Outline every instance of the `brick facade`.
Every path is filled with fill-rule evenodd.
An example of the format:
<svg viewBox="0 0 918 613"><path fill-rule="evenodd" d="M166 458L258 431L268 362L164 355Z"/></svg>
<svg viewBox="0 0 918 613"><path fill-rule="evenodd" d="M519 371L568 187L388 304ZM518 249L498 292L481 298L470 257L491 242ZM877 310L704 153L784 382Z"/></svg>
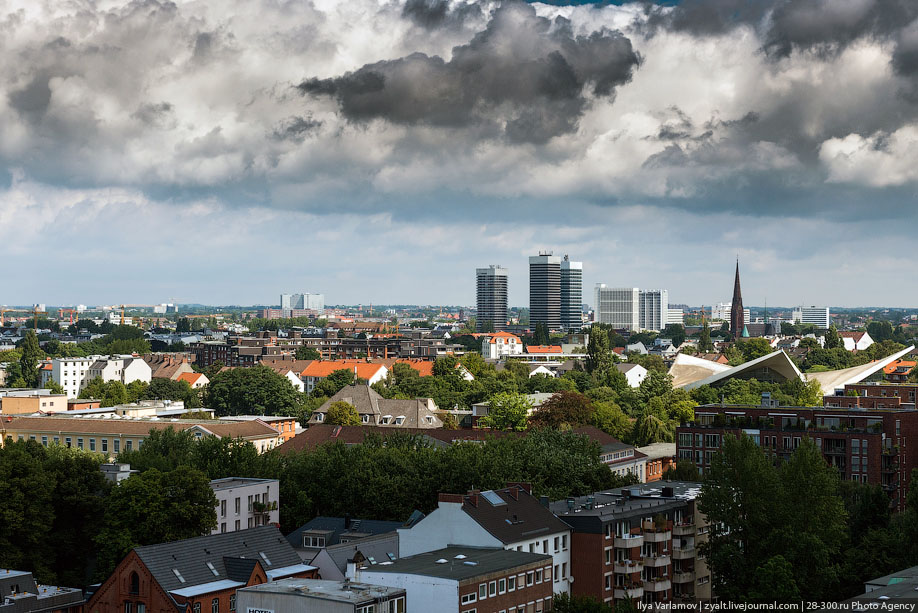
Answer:
<svg viewBox="0 0 918 613"><path fill-rule="evenodd" d="M538 613L551 610L553 591L552 567L549 562L531 564L476 577L460 582L459 589L460 613Z"/></svg>

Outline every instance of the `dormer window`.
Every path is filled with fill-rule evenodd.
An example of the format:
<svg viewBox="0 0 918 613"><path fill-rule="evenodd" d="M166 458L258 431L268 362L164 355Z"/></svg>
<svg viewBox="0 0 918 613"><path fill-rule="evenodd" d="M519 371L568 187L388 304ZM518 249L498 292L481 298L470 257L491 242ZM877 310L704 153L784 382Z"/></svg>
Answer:
<svg viewBox="0 0 918 613"><path fill-rule="evenodd" d="M380 420L380 424L384 425L388 425L393 417L390 415L385 415L387 416L383 416Z"/></svg>
<svg viewBox="0 0 918 613"><path fill-rule="evenodd" d="M404 423L405 419L405 417L403 416L399 416L395 418L395 424L397 425L401 425Z"/></svg>
<svg viewBox="0 0 918 613"><path fill-rule="evenodd" d="M324 414L322 413L316 413L315 416L316 421L319 422L320 422L324 420Z"/></svg>
<svg viewBox="0 0 918 613"><path fill-rule="evenodd" d="M361 419L362 423L369 423L369 415L367 414L365 414L361 416Z"/></svg>

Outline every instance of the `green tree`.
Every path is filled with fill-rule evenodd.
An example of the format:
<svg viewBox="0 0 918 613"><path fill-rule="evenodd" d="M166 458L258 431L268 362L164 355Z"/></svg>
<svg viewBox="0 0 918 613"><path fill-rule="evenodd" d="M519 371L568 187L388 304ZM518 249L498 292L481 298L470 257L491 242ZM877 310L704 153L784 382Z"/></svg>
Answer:
<svg viewBox="0 0 918 613"><path fill-rule="evenodd" d="M711 352L715 349L713 343L711 340L710 329L706 319L702 325L702 329L700 335L698 348L700 352Z"/></svg>
<svg viewBox="0 0 918 613"><path fill-rule="evenodd" d="M547 427L552 428L584 426L590 423L594 414L594 408L589 398L575 391L561 391L554 394L533 412L530 423L533 427Z"/></svg>
<svg viewBox="0 0 918 613"><path fill-rule="evenodd" d="M45 383L44 389L50 390L52 394L56 394L61 395L66 393L63 387L58 383L52 379L50 379Z"/></svg>
<svg viewBox="0 0 918 613"><path fill-rule="evenodd" d="M592 425L620 440L624 440L630 437L633 427L632 421L621 409L618 405L613 402L593 402L594 412L591 421Z"/></svg>
<svg viewBox="0 0 918 613"><path fill-rule="evenodd" d="M488 414L479 418L479 424L483 427L498 430L525 430L528 422L528 415L533 406L525 395L510 393L501 393L491 397Z"/></svg>
<svg viewBox="0 0 918 613"><path fill-rule="evenodd" d="M598 328L595 325L589 336L587 347L588 360L587 361L587 370L591 373L597 373L602 377L607 377L614 366L613 352L610 347L609 336L603 328Z"/></svg>
<svg viewBox="0 0 918 613"><path fill-rule="evenodd" d="M349 403L344 401L336 401L329 406L325 423L337 425L356 426L361 424L360 417L355 407Z"/></svg>
<svg viewBox="0 0 918 613"><path fill-rule="evenodd" d="M182 465L193 466L192 457L195 442L190 430L176 430L170 426L164 429L151 429L148 434L143 445L138 448L130 450L122 450L117 458L117 462L130 464L132 468L142 472L155 468L161 472L168 472Z"/></svg>
<svg viewBox="0 0 918 613"><path fill-rule="evenodd" d="M201 397L198 391L193 389L187 381L162 378L153 378L150 384L145 388L142 399L153 400L162 400L183 401L186 408L193 409L202 407Z"/></svg>
<svg viewBox="0 0 918 613"><path fill-rule="evenodd" d="M355 373L351 369L343 368L334 371L319 381L315 386L312 393L315 396L324 396L329 397L333 396L347 385L353 385L356 381ZM403 365L415 372L409 365Z"/></svg>
<svg viewBox="0 0 918 613"><path fill-rule="evenodd" d="M535 325L534 336L534 344L539 345L548 345L550 340L548 328L546 324L540 322Z"/></svg>
<svg viewBox="0 0 918 613"><path fill-rule="evenodd" d="M685 459L679 459L675 465L668 468L662 475L663 480L678 481L689 481L696 482L701 481L701 476L696 466L692 461Z"/></svg>
<svg viewBox="0 0 918 613"><path fill-rule="evenodd" d="M824 346L825 349L833 349L841 347L842 343L836 328L834 324L830 326L825 335Z"/></svg>
<svg viewBox="0 0 918 613"><path fill-rule="evenodd" d="M187 317L183 317L178 319L176 327L176 333L186 333L191 332L191 325L190 321Z"/></svg>
<svg viewBox="0 0 918 613"><path fill-rule="evenodd" d="M302 410L302 394L292 385L288 379L265 366L260 365L249 368L237 368L217 374L210 382L204 391L204 404L215 411L218 416L251 414L268 415L299 415Z"/></svg>
<svg viewBox="0 0 918 613"><path fill-rule="evenodd" d="M184 539L207 534L217 526L216 508L217 500L204 472L186 466L181 466L167 473L152 469L126 479L113 488L105 503L105 511L97 541L100 550L96 575L100 578L107 577L122 558L134 547Z"/></svg>
<svg viewBox="0 0 918 613"><path fill-rule="evenodd" d="M34 330L28 330L19 348L21 353L20 363L21 375L25 381L27 387L34 388L39 387L40 381L40 374L38 370L38 362L43 356Z"/></svg>
<svg viewBox="0 0 918 613"><path fill-rule="evenodd" d="M566 593L560 592L555 594L552 600L552 610L556 613L617 613L617 609L588 596L573 596Z"/></svg>
<svg viewBox="0 0 918 613"><path fill-rule="evenodd" d="M321 358L319 351L312 347L304 346L300 346L297 350L294 357L298 360L320 360Z"/></svg>
<svg viewBox="0 0 918 613"><path fill-rule="evenodd" d="M193 442L191 449L189 465L202 471L212 480L237 476L242 477L258 477L261 469L261 465L257 449L250 441L225 437L207 436Z"/></svg>
<svg viewBox="0 0 918 613"><path fill-rule="evenodd" d="M674 428L666 419L652 413L647 413L638 418L634 424L631 438L633 443L637 446L643 446L657 442L672 442L674 439Z"/></svg>
<svg viewBox="0 0 918 613"><path fill-rule="evenodd" d="M774 350L766 339L762 338L751 338L749 339L737 341L735 345L739 348L742 353L744 362L756 359L773 352Z"/></svg>

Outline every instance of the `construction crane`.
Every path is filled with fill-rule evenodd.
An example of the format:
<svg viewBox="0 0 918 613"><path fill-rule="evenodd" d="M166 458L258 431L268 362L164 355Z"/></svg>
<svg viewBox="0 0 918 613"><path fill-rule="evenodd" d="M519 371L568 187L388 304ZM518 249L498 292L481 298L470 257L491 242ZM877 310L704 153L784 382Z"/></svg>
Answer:
<svg viewBox="0 0 918 613"><path fill-rule="evenodd" d="M124 316L125 310L125 306L123 303L120 308L121 308L120 325L124 326L125 322L125 314Z"/></svg>
<svg viewBox="0 0 918 613"><path fill-rule="evenodd" d="M58 318L62 320L64 312L69 313L69 322L71 325L74 323L73 314L78 311L74 309L66 309L60 308Z"/></svg>
<svg viewBox="0 0 918 613"><path fill-rule="evenodd" d="M5 324L5 313L8 312L12 312L16 310L14 309L9 309L3 308L1 309L0 310L0 326L6 325Z"/></svg>
<svg viewBox="0 0 918 613"><path fill-rule="evenodd" d="M33 328L37 331L37 318L38 314L46 314L46 311L40 310L37 308L33 308L32 311L33 316L34 320L33 324Z"/></svg>

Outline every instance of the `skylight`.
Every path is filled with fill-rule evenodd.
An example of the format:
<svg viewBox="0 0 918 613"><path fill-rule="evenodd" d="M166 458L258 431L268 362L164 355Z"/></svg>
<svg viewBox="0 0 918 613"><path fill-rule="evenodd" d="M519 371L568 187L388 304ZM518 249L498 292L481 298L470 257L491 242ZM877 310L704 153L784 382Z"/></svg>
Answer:
<svg viewBox="0 0 918 613"><path fill-rule="evenodd" d="M207 566L213 574L215 576L219 576L219 573L212 563L210 561L206 561Z"/></svg>
<svg viewBox="0 0 918 613"><path fill-rule="evenodd" d="M260 557L264 560L265 563L270 567L271 563L269 559L264 552L259 552Z"/></svg>
<svg viewBox="0 0 918 613"><path fill-rule="evenodd" d="M481 493L481 496L487 500L492 506L497 506L506 505L506 503L494 490L488 490Z"/></svg>
<svg viewBox="0 0 918 613"><path fill-rule="evenodd" d="M185 583L185 580L181 573L176 568L172 569L172 570L175 575L181 583Z"/></svg>

